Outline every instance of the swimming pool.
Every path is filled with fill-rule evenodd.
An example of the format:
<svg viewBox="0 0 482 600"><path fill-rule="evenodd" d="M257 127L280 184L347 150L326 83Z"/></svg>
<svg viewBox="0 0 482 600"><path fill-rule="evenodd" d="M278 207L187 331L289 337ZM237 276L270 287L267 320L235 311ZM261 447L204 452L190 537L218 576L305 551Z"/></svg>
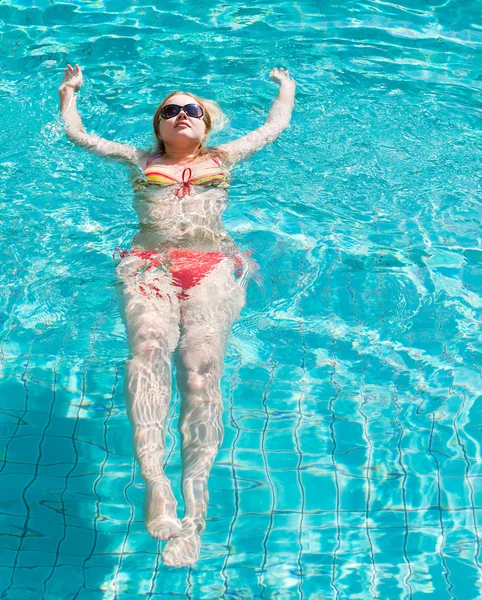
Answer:
<svg viewBox="0 0 482 600"><path fill-rule="evenodd" d="M0 596L7 599L252 598L438 598L472 599L481 597L481 350L481 81L482 18L480 2L320 2L272 3L162 2L162 9L137 2L89 1L66 4L27 0L1 3L1 207L0 365L2 513ZM267 77L272 66L285 65L297 80L297 104L292 125L282 138L236 171L225 225L242 248L252 251L260 265L261 285L250 283L247 305L231 336L223 383L225 438L210 478L210 503L201 559L195 568L175 570L162 566L158 544L147 535L142 520L143 484L134 460L122 389L127 348L114 294L114 248L128 244L136 228L131 189L124 169L86 154L65 139L58 115L57 89L64 63L79 61L87 78L78 103L87 128L103 136L144 147L151 144L151 118L159 99L172 89L185 89L219 101L232 124L215 139L224 142L261 124L276 90ZM166 469L179 496L178 394L174 394Z"/></svg>

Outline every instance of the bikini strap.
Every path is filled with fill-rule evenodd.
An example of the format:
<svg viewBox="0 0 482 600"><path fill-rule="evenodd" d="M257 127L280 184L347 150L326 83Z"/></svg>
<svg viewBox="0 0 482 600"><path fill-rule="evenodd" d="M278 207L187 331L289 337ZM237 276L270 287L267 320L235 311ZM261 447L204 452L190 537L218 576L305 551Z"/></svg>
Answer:
<svg viewBox="0 0 482 600"><path fill-rule="evenodd" d="M221 163L217 157L213 156L211 156L212 159L218 167L221 167Z"/></svg>
<svg viewBox="0 0 482 600"><path fill-rule="evenodd" d="M146 162L146 169L154 159L160 156L160 154L156 154L154 155L149 157Z"/></svg>

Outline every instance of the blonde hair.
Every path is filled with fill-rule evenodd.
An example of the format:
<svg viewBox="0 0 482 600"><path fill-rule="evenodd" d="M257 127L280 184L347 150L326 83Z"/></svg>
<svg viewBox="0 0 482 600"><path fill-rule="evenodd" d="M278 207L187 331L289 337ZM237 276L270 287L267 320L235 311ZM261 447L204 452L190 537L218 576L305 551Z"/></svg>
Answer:
<svg viewBox="0 0 482 600"><path fill-rule="evenodd" d="M190 93L181 91L174 91L164 98L158 107L153 118L153 125L155 136L157 141L155 150L157 154L165 154L165 146L160 134L160 126L159 124L161 111L171 97L182 94L187 95L194 99L204 110L203 118L206 128L206 134L204 139L200 143L196 157L202 155L207 154L222 158L226 153L215 148L205 146L204 143L209 134L219 132L228 122L228 120L217 103L211 100L204 99Z"/></svg>

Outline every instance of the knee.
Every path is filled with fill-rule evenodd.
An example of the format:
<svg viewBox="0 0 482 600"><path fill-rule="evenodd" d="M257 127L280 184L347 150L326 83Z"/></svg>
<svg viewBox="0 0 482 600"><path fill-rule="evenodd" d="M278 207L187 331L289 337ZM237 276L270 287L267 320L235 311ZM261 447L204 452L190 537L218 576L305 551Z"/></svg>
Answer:
<svg viewBox="0 0 482 600"><path fill-rule="evenodd" d="M198 394L206 394L205 398L208 399L212 397L212 393L219 388L220 380L220 368L218 362L208 357L194 361L187 361L184 367L184 382L188 392Z"/></svg>
<svg viewBox="0 0 482 600"><path fill-rule="evenodd" d="M169 362L170 353L167 348L164 347L156 341L144 341L146 342L139 343L131 347L131 357L127 364L127 367L129 371L144 367L152 368L154 365L158 368L160 366Z"/></svg>
<svg viewBox="0 0 482 600"><path fill-rule="evenodd" d="M177 324L167 320L157 322L146 315L144 319L139 318L139 322L134 326L128 327L128 345L133 355L141 356L154 354L158 354L164 352L173 352L179 340L179 328Z"/></svg>
<svg viewBox="0 0 482 600"><path fill-rule="evenodd" d="M170 326L170 323L156 324L150 322L136 329L132 328L129 332L128 339L128 344L133 356L145 357L162 355L172 353L177 345L179 338L179 328L174 325Z"/></svg>
<svg viewBox="0 0 482 600"><path fill-rule="evenodd" d="M186 369L185 376L185 384L188 390L188 391L200 393L207 390L209 387L210 381L210 375L209 371L205 371L202 369L194 368Z"/></svg>
<svg viewBox="0 0 482 600"><path fill-rule="evenodd" d="M157 355L162 354L163 349L163 345L158 340L146 338L146 339L138 338L131 344L131 348L133 357L140 358L145 357L149 357Z"/></svg>

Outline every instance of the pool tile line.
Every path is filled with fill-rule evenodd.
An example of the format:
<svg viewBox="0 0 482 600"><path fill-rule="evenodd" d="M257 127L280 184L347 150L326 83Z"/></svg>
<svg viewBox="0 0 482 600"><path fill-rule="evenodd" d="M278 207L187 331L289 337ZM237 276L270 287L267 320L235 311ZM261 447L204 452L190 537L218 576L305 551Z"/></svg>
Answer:
<svg viewBox="0 0 482 600"><path fill-rule="evenodd" d="M298 398L297 406L298 414L298 419L293 431L295 446L298 456L298 460L296 469L298 486L301 494L301 506L298 533L298 545L299 549L297 559L299 574L298 592L300 600L304 600L304 593L303 589L304 575L302 557L303 559L303 528L305 512L306 494L301 476L301 470L303 459L298 431L303 418L302 403L306 395L306 382L307 372L305 364L307 352L307 345L303 338L303 354L301 362L302 376L300 383L301 389Z"/></svg>
<svg viewBox="0 0 482 600"><path fill-rule="evenodd" d="M295 310L298 314L297 319L302 352L300 361L301 377L299 381L299 392L297 398L297 420L293 430L294 443L297 456L296 475L301 498L300 515L298 529L298 552L297 561L299 578L298 587L298 593L300 600L304 600L304 591L303 587L304 581L303 556L303 531L306 501L306 494L301 473L303 462L303 455L301 449L299 430L304 419L303 408L303 403L307 395L307 380L308 374L306 366L307 358L309 354L304 329L304 324L302 316L302 309L300 308L301 294L297 294L295 301ZM317 279L312 273L312 263L308 258L309 253L305 253L300 264L299 274L297 284L297 289L305 291L310 282ZM308 236L304 224L302 221L301 226L301 230L304 236Z"/></svg>
<svg viewBox="0 0 482 600"><path fill-rule="evenodd" d="M110 452L109 453L107 434L108 426L108 422L112 414L112 410L114 406L114 399L119 379L119 368L115 369L114 380L110 396L110 406L103 424L103 439L105 451L105 455L100 466L100 473L94 483L93 490L96 497L96 512L93 521L94 539L89 553L84 559L82 566L82 585L79 587L72 600L76 600L81 592L86 588L86 577L85 572L86 566L93 558L97 544L98 534L97 524L100 517L100 510L101 498L97 490L99 484L104 476L104 470L109 458ZM46 588L44 585L44 593Z"/></svg>
<svg viewBox="0 0 482 600"><path fill-rule="evenodd" d="M480 554L481 550L480 537L477 528L476 535L476 561L477 565L480 565ZM475 366L479 373L479 375L482 375L482 368L477 362L474 356L474 352L470 348L469 352L472 358L474 366ZM469 488L470 486L472 496L471 499L471 503L474 507L474 519L476 519L475 510L475 501L473 485L469 482ZM469 481L472 476L471 476L468 468L466 476ZM475 445L477 445L476 441L470 436L468 436ZM464 428L464 432L469 428L467 422ZM470 466L470 460L467 454L467 460ZM478 456L476 458L473 462L478 462ZM466 448L464 443L465 450Z"/></svg>
<svg viewBox="0 0 482 600"><path fill-rule="evenodd" d="M453 585L450 581L449 577L450 573L445 557L445 553L443 551L445 544L445 531L442 513L439 509L440 539L437 545L438 553L440 557L444 572L444 577L447 587L447 591L452 599L453 600L457 600L453 593ZM429 439L428 451L435 461L437 474L437 483L438 507L440 507L441 499L440 465L438 459L432 449L433 438L435 429L435 412L431 412L431 418L432 426Z"/></svg>
<svg viewBox="0 0 482 600"><path fill-rule="evenodd" d="M125 535L122 542L120 550L118 563L114 571L112 579L112 586L114 593L113 600L118 600L119 589L118 582L121 571L123 561L125 554L125 550L129 536L135 510L134 504L130 500L128 493L129 489L134 485L136 472L136 460L133 456L131 467L131 479L125 487L124 490L124 497L130 508L130 514Z"/></svg>
<svg viewBox="0 0 482 600"><path fill-rule="evenodd" d="M330 588L334 591L336 600L340 597L340 591L337 586L337 561L338 555L341 545L340 506L340 491L338 477L338 470L335 457L337 448L335 429L336 418L334 408L335 404L341 393L342 387L336 379L337 371L336 367L337 363L336 347L337 343L336 339L332 339L331 349L333 369L330 375L329 381L335 393L330 398L328 404L328 408L331 413L330 434L332 445L331 459L334 473L335 493L336 536L336 545L333 552L330 576Z"/></svg>
<svg viewBox="0 0 482 600"><path fill-rule="evenodd" d="M39 460L37 460L36 468L33 479L30 482L27 487L22 490L22 499L26 509L26 514L23 529L15 555L13 565L10 581L8 585L3 591L0 598L8 598L7 592L13 587L16 570L23 544L28 532L28 525L30 518L30 507L26 498L26 491L37 477ZM39 338L34 338L28 352L22 376L22 380L25 392L25 398L24 411L21 418L18 422L14 433L6 445L4 464L0 470L0 474L7 463L8 446L14 438L20 426L20 425L28 411L28 407L29 393L28 384L25 377L28 370L34 347Z"/></svg>
<svg viewBox="0 0 482 600"><path fill-rule="evenodd" d="M226 545L226 553L220 573L221 578L223 582L223 590L221 600L225 600L227 594L229 589L229 578L227 572L228 565L232 550L231 543L233 533L239 514L239 489L238 482L235 459L236 448L240 435L240 428L234 416L234 391L239 383L239 372L241 365L241 356L238 351L236 363L229 390L229 418L231 426L235 429L235 434L230 451L230 466L234 489L234 503L235 509L230 521Z"/></svg>
<svg viewBox="0 0 482 600"><path fill-rule="evenodd" d="M468 458L466 446L461 437L460 434L457 422L462 415L467 415L467 395L461 392L462 402L460 402L459 409L454 416L453 421L453 427L455 435L465 461L465 471L464 476L469 492L469 499L471 507L473 526L475 534L474 560L480 574L482 570L479 560L480 546L480 540L475 512L474 495L474 489L469 477L471 465ZM449 397L452 395L457 396L457 394L451 391L455 380L455 374L452 372L452 381L449 387Z"/></svg>
<svg viewBox="0 0 482 600"><path fill-rule="evenodd" d="M403 578L403 582L408 591L408 600L412 600L413 596L413 589L410 580L412 576L412 568L410 559L407 552L409 532L407 505L407 471L403 459L402 443L404 436L404 431L403 426L399 419L402 409L401 405L398 402L398 393L396 383L399 376L397 372L392 391L394 400L393 402L397 412L394 417L394 422L399 430L399 435L397 444L398 460L400 467L404 474L401 482L402 504L403 502L404 524L403 549L403 557L407 568L407 572Z"/></svg>
<svg viewBox="0 0 482 600"><path fill-rule="evenodd" d="M365 379L368 368L367 362L361 375L360 394L362 401L356 410L362 418L363 428L363 435L368 450L368 454L365 472L366 474L366 497L365 524L366 534L369 546L369 551L371 567L371 575L370 592L373 598L377 598L377 568L374 556L374 550L372 538L370 531L370 506L372 490L372 485L371 478L367 475L372 471L373 445L369 431L369 427L368 416L364 413L363 409L367 404L367 395L365 391Z"/></svg>
<svg viewBox="0 0 482 600"><path fill-rule="evenodd" d="M266 566L268 559L268 552L267 547L269 538L273 527L274 519L274 512L276 505L276 497L275 488L269 471L266 453L266 437L270 419L270 415L267 409L267 400L269 392L273 383L278 362L274 359L272 354L267 363L269 367L269 378L262 396L262 404L265 410L266 416L262 432L261 441L261 452L267 480L269 484L271 499L270 516L267 530L264 536L262 544L263 549L262 560L258 573L258 584L261 588L260 599L265 600L266 586L264 582L264 576L266 572Z"/></svg>

